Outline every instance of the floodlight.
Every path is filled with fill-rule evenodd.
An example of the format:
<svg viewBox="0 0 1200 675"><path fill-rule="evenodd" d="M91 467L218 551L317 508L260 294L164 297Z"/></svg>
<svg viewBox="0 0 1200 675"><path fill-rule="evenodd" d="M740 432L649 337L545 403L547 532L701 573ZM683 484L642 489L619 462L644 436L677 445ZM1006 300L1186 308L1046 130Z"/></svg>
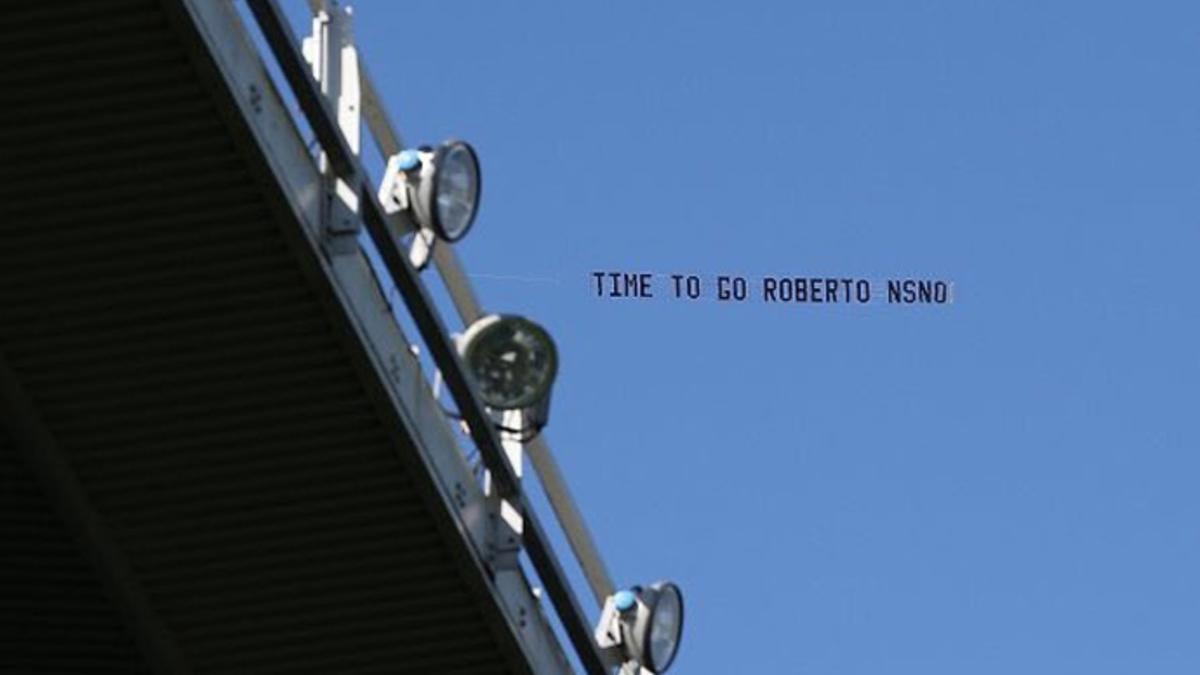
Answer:
<svg viewBox="0 0 1200 675"><path fill-rule="evenodd" d="M478 209L481 193L481 174L477 155L470 145L462 141L450 140L435 149L429 146L403 150L389 158L378 197L389 215L407 210L418 228L410 253L410 260L417 269L426 267L436 239L454 243L464 237L472 225Z"/></svg>
<svg viewBox="0 0 1200 675"><path fill-rule="evenodd" d="M631 668L622 672L637 672L639 668L657 674L665 673L675 660L681 641L684 615L682 594L678 586L670 582L659 582L644 588L639 586L619 591L608 598L595 634L597 644L609 654L615 664L622 664Z"/></svg>
<svg viewBox="0 0 1200 675"><path fill-rule="evenodd" d="M488 407L497 411L520 410L524 412L529 425L538 430L547 421L551 390L558 368L557 349L548 332L538 324L520 316L493 314L479 319L468 328L460 340L460 354L476 383L481 400Z"/></svg>

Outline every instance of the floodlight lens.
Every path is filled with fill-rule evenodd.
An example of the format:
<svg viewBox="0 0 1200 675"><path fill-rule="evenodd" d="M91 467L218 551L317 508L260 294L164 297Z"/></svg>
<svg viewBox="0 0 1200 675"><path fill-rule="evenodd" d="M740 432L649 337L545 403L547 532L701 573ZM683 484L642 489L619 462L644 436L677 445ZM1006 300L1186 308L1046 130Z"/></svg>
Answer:
<svg viewBox="0 0 1200 675"><path fill-rule="evenodd" d="M447 241L455 241L463 237L472 224L478 206L480 194L480 176L479 165L474 150L465 142L451 141L439 148L434 160L436 168L434 179L434 220L440 236Z"/></svg>
<svg viewBox="0 0 1200 675"><path fill-rule="evenodd" d="M520 409L533 406L549 395L557 369L557 353L553 341L545 330L529 320L514 316L504 316L497 319L484 319L487 323L478 331L468 331L469 339L464 350L465 359L476 380L481 398L487 406L500 410Z"/></svg>
<svg viewBox="0 0 1200 675"><path fill-rule="evenodd" d="M682 631L683 611L682 597L677 585L665 582L659 589L659 594L652 611L650 620L648 654L649 661L646 665L655 673L664 673L676 656Z"/></svg>

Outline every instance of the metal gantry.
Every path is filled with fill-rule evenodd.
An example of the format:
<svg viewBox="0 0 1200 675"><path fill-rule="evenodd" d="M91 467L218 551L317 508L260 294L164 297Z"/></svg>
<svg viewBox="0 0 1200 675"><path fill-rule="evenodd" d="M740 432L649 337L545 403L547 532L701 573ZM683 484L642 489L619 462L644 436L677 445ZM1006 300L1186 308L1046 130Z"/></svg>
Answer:
<svg viewBox="0 0 1200 675"><path fill-rule="evenodd" d="M585 669L592 674L606 673L621 663L614 654L599 647L593 637L591 621L572 590L565 571L551 548L548 535L527 500L520 483L519 452L512 456L504 447L512 443L501 437L476 393L448 329L417 272L409 262L400 235L417 227L402 215L400 233L385 213L358 155L359 111L366 119L367 127L384 158L403 150L402 139L392 123L372 81L349 41L349 19L335 3L309 0L320 36L305 54L275 0L248 0L248 5L319 144L330 180L329 237L334 242L355 236L361 222L405 304L488 471L496 497L517 514L523 546ZM616 589L543 435L537 435L524 447L600 608ZM483 316L483 310L451 246L435 246L433 259L464 326ZM357 215L349 228L337 214L343 210ZM324 83L312 75L333 72ZM347 250L344 245L329 248L333 255Z"/></svg>

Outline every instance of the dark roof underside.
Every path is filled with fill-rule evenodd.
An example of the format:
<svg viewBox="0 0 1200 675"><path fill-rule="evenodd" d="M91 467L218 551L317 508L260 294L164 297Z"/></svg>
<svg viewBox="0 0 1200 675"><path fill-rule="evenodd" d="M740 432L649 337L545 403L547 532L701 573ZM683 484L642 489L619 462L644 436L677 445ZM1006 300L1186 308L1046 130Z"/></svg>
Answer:
<svg viewBox="0 0 1200 675"><path fill-rule="evenodd" d="M403 430L383 404L357 345L297 229L276 205L277 191L234 122L221 112L227 93L204 85L202 56L194 62L184 34L155 0L20 4L6 9L0 37L6 60L0 79L5 98L0 126L0 357L12 377L7 392L29 403L34 414L0 423L0 672L135 672L147 666L146 627L127 617L135 595L180 660L172 664L198 672L362 672L507 673L514 644L470 567ZM74 513L54 480L36 468L43 458L59 459L74 478L89 514ZM116 577L81 534L78 519L92 516L130 577ZM39 443L28 432L32 425L49 433Z"/></svg>

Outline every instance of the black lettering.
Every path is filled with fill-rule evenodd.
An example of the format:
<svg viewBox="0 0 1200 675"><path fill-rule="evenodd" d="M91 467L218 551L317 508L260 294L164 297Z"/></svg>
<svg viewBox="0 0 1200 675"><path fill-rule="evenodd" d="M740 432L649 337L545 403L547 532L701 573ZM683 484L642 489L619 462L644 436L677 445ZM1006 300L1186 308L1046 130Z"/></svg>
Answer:
<svg viewBox="0 0 1200 675"><path fill-rule="evenodd" d="M614 272L608 273L611 283L609 298L610 297L623 297L620 291L619 283L621 278L621 274Z"/></svg>
<svg viewBox="0 0 1200 675"><path fill-rule="evenodd" d="M681 297L681 282L684 276L676 274L672 274L671 277L673 281L674 295L677 298Z"/></svg>
<svg viewBox="0 0 1200 675"><path fill-rule="evenodd" d="M933 297L935 302L939 304L944 304L947 299L947 292L946 283L938 281L933 284Z"/></svg>
<svg viewBox="0 0 1200 675"><path fill-rule="evenodd" d="M871 297L871 289L870 282L866 280L858 280L855 284L856 294L858 302L865 304L869 302Z"/></svg>
<svg viewBox="0 0 1200 675"><path fill-rule="evenodd" d="M717 299L722 301L731 299L732 295L729 288L730 282L730 278L726 276L717 276Z"/></svg>
<svg viewBox="0 0 1200 675"><path fill-rule="evenodd" d="M603 297L603 286L604 272L594 272L591 274L595 277L597 286L597 297Z"/></svg>
<svg viewBox="0 0 1200 675"><path fill-rule="evenodd" d="M918 298L921 303L930 303L932 299L932 284L927 281L920 281L918 284Z"/></svg>
<svg viewBox="0 0 1200 675"><path fill-rule="evenodd" d="M693 275L689 275L686 280L686 291L690 299L695 299L699 298L701 291L701 286L699 277Z"/></svg>
<svg viewBox="0 0 1200 675"><path fill-rule="evenodd" d="M888 303L896 303L900 302L901 296L901 286L899 281L895 280L888 280L887 284L888 286Z"/></svg>
<svg viewBox="0 0 1200 675"><path fill-rule="evenodd" d="M763 302L771 302L775 301L775 295L777 283L777 280L771 277L764 277L762 286L763 290Z"/></svg>
<svg viewBox="0 0 1200 675"><path fill-rule="evenodd" d="M652 275L648 273L639 274L639 279L638 292L641 298L652 298L653 296L650 284L651 284Z"/></svg>
<svg viewBox="0 0 1200 675"><path fill-rule="evenodd" d="M638 290L638 274L626 273L622 276L623 284L623 292L626 297L636 297Z"/></svg>
<svg viewBox="0 0 1200 675"><path fill-rule="evenodd" d="M717 284L718 292L717 299L724 301L728 300L743 301L747 298L747 283L744 277L731 277L722 275L717 277Z"/></svg>
<svg viewBox="0 0 1200 675"><path fill-rule="evenodd" d="M907 303L912 303L916 301L916 282L910 279L903 282L904 300Z"/></svg>

